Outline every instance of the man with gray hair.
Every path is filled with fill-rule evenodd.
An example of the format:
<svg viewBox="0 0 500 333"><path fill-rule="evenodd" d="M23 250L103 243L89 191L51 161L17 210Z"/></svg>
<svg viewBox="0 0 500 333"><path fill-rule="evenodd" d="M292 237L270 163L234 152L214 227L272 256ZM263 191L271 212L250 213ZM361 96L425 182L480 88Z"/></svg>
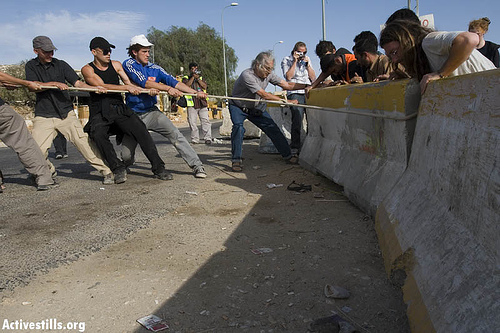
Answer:
<svg viewBox="0 0 500 333"><path fill-rule="evenodd" d="M252 61L251 68L244 70L235 82L232 93L232 97L255 99L258 101L249 101L231 100L229 104L229 109L232 122L233 123L231 136L232 152L232 170L235 172L242 172L242 147L245 130L243 124L246 119L250 121L263 131L271 140L276 148L282 156L288 163L295 164L298 162L298 158L292 155L291 149L284 135L266 110L266 103L258 100L266 100L283 101L280 97L265 91L265 89L269 83L279 86L284 90L296 90L305 88L306 84L291 82L287 82L273 73L275 61L271 51L266 51L258 54L256 58ZM290 103L298 104L298 100L289 100Z"/></svg>

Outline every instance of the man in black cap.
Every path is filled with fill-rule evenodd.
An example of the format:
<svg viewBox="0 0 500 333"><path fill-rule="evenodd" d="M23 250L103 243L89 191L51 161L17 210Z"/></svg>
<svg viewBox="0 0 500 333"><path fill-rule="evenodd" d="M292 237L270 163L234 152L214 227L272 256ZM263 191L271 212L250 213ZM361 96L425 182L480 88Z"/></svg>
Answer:
<svg viewBox="0 0 500 333"><path fill-rule="evenodd" d="M90 118L85 128L115 175L115 183L122 183L126 181L126 168L124 162L117 157L116 152L108 137L113 134L123 134L134 138L138 143L151 164L155 177L164 180L170 180L174 177L165 169L164 164L159 155L153 140L145 125L138 117L124 102L120 93L99 94L91 93ZM110 59L111 49L116 47L102 37L94 37L90 43L90 49L95 59L82 68L82 73L86 82L92 86L101 86L110 90L117 90L137 95L142 91L138 86L132 85L120 62ZM124 84L120 85L119 78L121 78ZM113 133L113 129L119 131L119 133ZM151 93L158 93L158 90Z"/></svg>
<svg viewBox="0 0 500 333"><path fill-rule="evenodd" d="M43 86L51 86L59 89L44 89L36 91L35 117L33 121L33 128L32 135L45 157L52 174L56 175L55 167L47 158L49 149L58 131L74 144L87 161L104 176L103 184L113 184L112 172L94 152L90 147L87 134L83 132L82 126L73 109L73 105L69 95L67 82L72 85L79 88L92 88L82 81L75 72L65 61L54 58L54 53L57 49L49 38L45 36L38 36L33 39L33 48L37 57L27 62L25 68L27 81L33 81ZM101 91L105 90L100 86Z"/></svg>

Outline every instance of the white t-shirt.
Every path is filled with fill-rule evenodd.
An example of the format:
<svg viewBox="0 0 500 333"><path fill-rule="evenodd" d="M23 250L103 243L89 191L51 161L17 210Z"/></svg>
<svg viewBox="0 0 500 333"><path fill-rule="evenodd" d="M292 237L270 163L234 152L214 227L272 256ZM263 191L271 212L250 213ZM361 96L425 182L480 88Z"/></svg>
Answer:
<svg viewBox="0 0 500 333"><path fill-rule="evenodd" d="M452 32L441 31L437 32L431 32L422 40L422 47L428 59L432 72L438 72L449 57L449 52L451 48L453 41L461 32ZM469 58L450 74L450 76L460 75L494 69L496 68L492 62L481 54L477 49L474 49Z"/></svg>

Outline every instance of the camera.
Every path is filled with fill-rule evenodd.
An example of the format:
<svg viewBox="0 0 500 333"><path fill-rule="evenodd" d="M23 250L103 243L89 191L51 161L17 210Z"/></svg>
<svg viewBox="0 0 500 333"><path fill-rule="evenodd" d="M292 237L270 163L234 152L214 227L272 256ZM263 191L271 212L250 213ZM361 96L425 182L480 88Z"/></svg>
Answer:
<svg viewBox="0 0 500 333"><path fill-rule="evenodd" d="M301 60L305 58L305 56L304 52L302 52L296 51L296 53Z"/></svg>
<svg viewBox="0 0 500 333"><path fill-rule="evenodd" d="M194 72L194 74L201 75L202 72L200 71L202 70L196 69Z"/></svg>

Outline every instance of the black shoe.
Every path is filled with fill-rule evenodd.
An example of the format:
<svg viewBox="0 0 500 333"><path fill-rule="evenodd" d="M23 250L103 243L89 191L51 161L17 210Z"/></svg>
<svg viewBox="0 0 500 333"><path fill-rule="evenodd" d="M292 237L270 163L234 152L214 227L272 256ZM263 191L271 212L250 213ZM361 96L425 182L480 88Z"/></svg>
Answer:
<svg viewBox="0 0 500 333"><path fill-rule="evenodd" d="M114 174L114 182L117 184L124 183L127 179L127 174L125 169L123 169L116 171Z"/></svg>
<svg viewBox="0 0 500 333"><path fill-rule="evenodd" d="M155 173L155 177L160 179L163 180L171 180L173 179L173 175L166 170L165 169L157 173Z"/></svg>
<svg viewBox="0 0 500 333"><path fill-rule="evenodd" d="M63 158L63 154L57 153L59 154L56 154L55 158L58 159L62 159Z"/></svg>

